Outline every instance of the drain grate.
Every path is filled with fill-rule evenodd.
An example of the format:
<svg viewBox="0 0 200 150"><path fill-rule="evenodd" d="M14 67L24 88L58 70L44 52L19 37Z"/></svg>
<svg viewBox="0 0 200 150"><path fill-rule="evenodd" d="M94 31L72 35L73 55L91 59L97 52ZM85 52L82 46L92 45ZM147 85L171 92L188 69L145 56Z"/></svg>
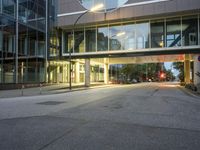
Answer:
<svg viewBox="0 0 200 150"><path fill-rule="evenodd" d="M36 104L43 105L57 105L62 104L67 102L61 101L44 101L46 102L41 102Z"/></svg>

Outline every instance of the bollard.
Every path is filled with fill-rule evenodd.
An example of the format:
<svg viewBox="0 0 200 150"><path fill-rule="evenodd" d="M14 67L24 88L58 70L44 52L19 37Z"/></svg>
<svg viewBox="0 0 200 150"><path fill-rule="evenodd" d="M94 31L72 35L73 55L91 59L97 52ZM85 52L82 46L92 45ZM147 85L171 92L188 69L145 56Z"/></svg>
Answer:
<svg viewBox="0 0 200 150"><path fill-rule="evenodd" d="M42 93L42 83L40 83L40 96Z"/></svg>
<svg viewBox="0 0 200 150"><path fill-rule="evenodd" d="M24 94L24 85L22 85L21 92L22 97Z"/></svg>

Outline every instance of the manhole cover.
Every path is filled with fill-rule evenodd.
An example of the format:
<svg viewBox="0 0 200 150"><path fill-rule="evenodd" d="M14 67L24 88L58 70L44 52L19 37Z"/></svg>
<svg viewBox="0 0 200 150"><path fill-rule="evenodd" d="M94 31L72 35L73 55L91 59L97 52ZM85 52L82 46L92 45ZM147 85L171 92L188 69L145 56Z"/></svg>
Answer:
<svg viewBox="0 0 200 150"><path fill-rule="evenodd" d="M59 101L48 101L44 102L41 102L36 104L45 105L58 105L63 103L67 103L62 101L57 102Z"/></svg>

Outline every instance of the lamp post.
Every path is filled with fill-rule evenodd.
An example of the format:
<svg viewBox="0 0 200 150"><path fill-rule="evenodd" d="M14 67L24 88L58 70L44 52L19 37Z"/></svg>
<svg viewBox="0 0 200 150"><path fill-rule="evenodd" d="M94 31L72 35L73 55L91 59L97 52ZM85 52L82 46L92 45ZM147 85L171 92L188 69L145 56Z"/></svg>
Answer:
<svg viewBox="0 0 200 150"><path fill-rule="evenodd" d="M99 4L93 7L89 10L87 10L79 16L76 20L73 25L73 28L74 30L77 23L80 19L80 18L86 14L86 13L90 12L94 12L103 8L105 6L103 4ZM72 59L71 54L71 50L73 50L75 45L75 40L73 40L73 46L69 51L69 90L73 89L72 88L72 65L71 67L72 63L71 60ZM73 35L73 29L71 34Z"/></svg>

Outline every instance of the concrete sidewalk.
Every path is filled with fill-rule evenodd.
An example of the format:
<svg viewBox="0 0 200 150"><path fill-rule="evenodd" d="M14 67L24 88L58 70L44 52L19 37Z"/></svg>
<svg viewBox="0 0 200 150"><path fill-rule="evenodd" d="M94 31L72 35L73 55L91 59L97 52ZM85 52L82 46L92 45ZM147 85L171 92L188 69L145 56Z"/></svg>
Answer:
<svg viewBox="0 0 200 150"><path fill-rule="evenodd" d="M96 83L91 83L91 86L86 88L84 84L73 84L72 86L72 90L70 91L69 88L69 84L54 84L46 86L41 87L27 88L22 89L8 90L0 90L0 98L10 98L14 97L29 96L44 95L53 94L57 94L62 93L74 91L81 90L85 90L93 88L99 88L107 86L110 86L103 83L95 82Z"/></svg>

